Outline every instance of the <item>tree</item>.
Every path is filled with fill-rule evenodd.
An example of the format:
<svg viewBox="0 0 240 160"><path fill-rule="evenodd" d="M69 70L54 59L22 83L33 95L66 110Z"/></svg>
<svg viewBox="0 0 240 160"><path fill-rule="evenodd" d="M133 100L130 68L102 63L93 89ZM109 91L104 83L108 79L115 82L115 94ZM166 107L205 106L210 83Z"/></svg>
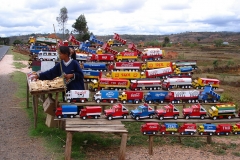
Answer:
<svg viewBox="0 0 240 160"><path fill-rule="evenodd" d="M214 40L215 46L218 47L222 46L223 42L223 40L221 39L216 39L218 40Z"/></svg>
<svg viewBox="0 0 240 160"><path fill-rule="evenodd" d="M164 44L166 44L170 43L170 41L169 37L165 37L164 40Z"/></svg>
<svg viewBox="0 0 240 160"><path fill-rule="evenodd" d="M58 23L61 28L60 30L63 32L62 38L64 39L65 26L68 20L68 11L66 7L64 7L60 9L60 13L58 18L57 16L56 19Z"/></svg>
<svg viewBox="0 0 240 160"><path fill-rule="evenodd" d="M88 30L87 22L85 17L82 13L76 20L76 22L71 26L74 28L74 32L78 33L79 34L77 38L78 40L83 41L88 40L90 36L90 34Z"/></svg>

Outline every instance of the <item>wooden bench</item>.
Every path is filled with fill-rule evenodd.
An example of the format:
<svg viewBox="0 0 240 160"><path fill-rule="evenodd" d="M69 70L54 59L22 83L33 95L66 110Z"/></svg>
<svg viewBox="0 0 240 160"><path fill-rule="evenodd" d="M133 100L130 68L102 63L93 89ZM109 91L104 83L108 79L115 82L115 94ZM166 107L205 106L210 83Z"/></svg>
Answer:
<svg viewBox="0 0 240 160"><path fill-rule="evenodd" d="M124 124L121 123L121 121L108 121L105 119L97 119L99 120L91 119L83 120L79 118L75 118L73 119L66 119L65 131L67 132L66 141L65 156L65 160L69 160L72 158L71 157L72 137L74 132L95 132L114 133L121 133L122 135L120 150L119 155L119 160L125 160L125 155L127 139L127 134L128 132L125 127Z"/></svg>

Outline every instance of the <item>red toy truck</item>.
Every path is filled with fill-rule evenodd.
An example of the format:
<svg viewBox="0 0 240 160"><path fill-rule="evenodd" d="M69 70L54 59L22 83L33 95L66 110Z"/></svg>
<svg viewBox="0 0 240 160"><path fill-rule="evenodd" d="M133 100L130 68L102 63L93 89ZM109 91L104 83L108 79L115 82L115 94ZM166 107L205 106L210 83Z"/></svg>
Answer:
<svg viewBox="0 0 240 160"><path fill-rule="evenodd" d="M119 96L120 103L121 102L125 104L126 102L133 103L138 104L136 103L142 102L144 94L143 91L124 91L126 92L122 92Z"/></svg>
<svg viewBox="0 0 240 160"><path fill-rule="evenodd" d="M197 129L197 125L194 123L184 123L183 125L179 127L179 130L178 130L181 135L187 134L188 135L194 135L196 133Z"/></svg>
<svg viewBox="0 0 240 160"><path fill-rule="evenodd" d="M163 120L165 118L175 118L173 119L177 120L179 115L179 111L173 104L169 104L165 106L161 109L156 110L155 113L156 117L161 120Z"/></svg>
<svg viewBox="0 0 240 160"><path fill-rule="evenodd" d="M145 70L146 68L146 64L145 64L141 62L115 62L113 66L113 64L110 64L108 67L110 72L112 70L121 71L119 70L128 71L134 71Z"/></svg>
<svg viewBox="0 0 240 160"><path fill-rule="evenodd" d="M203 108L201 104L195 104L188 108L184 108L183 111L183 115L185 119L194 118L199 118L203 120L207 114L207 112L205 108Z"/></svg>
<svg viewBox="0 0 240 160"><path fill-rule="evenodd" d="M125 107L120 103L118 104L117 104L113 106L112 107L112 108L104 110L104 114L108 120L112 120L114 118L121 118L126 119L127 117L127 115L129 115L128 109Z"/></svg>
<svg viewBox="0 0 240 160"><path fill-rule="evenodd" d="M232 129L232 125L230 124L218 124L216 130L216 134L219 135L225 135L223 134L228 135L231 133Z"/></svg>
<svg viewBox="0 0 240 160"><path fill-rule="evenodd" d="M158 133L159 129L160 129L160 125L158 123L154 122L148 122L142 125L141 126L141 131L144 135L149 134L154 134Z"/></svg>
<svg viewBox="0 0 240 160"><path fill-rule="evenodd" d="M130 88L132 90L141 90L145 89L150 90L160 90L161 86L161 82L162 83L160 79L158 80L135 80L131 81Z"/></svg>
<svg viewBox="0 0 240 160"><path fill-rule="evenodd" d="M81 111L79 113L80 119L81 117L84 121L86 118L93 118L97 119L99 116L100 118L100 116L102 112L102 108L99 106L93 106L89 107L91 106L87 106L83 109L81 109Z"/></svg>
<svg viewBox="0 0 240 160"><path fill-rule="evenodd" d="M92 55L88 57L88 61L99 62L112 62L113 64L114 60L114 55L112 54L92 54Z"/></svg>

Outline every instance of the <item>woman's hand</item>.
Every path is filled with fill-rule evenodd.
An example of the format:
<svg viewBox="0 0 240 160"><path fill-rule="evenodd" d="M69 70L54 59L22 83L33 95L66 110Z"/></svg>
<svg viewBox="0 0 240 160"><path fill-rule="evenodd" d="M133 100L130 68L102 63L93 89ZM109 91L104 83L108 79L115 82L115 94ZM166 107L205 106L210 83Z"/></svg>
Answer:
<svg viewBox="0 0 240 160"><path fill-rule="evenodd" d="M64 77L65 78L67 82L72 78L73 78L74 75L72 74L65 74Z"/></svg>

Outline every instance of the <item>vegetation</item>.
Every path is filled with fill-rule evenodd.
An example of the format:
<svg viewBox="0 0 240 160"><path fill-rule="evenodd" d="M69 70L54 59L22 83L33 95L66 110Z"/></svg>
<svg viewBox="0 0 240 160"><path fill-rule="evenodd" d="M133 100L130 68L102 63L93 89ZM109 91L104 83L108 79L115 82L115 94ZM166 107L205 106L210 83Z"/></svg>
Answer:
<svg viewBox="0 0 240 160"><path fill-rule="evenodd" d="M223 44L223 40L221 39L216 39L218 40L214 40L214 43L216 47L221 47Z"/></svg>
<svg viewBox="0 0 240 160"><path fill-rule="evenodd" d="M64 37L65 27L65 26L68 20L68 11L66 7L64 7L60 9L60 13L58 18L57 16L56 19L58 23L61 28L60 27L60 31L62 31L62 39L66 38ZM65 31L70 32L68 30Z"/></svg>
<svg viewBox="0 0 240 160"><path fill-rule="evenodd" d="M85 17L82 13L76 20L76 22L71 26L74 28L74 32L78 33L78 35L77 39L80 41L84 41L89 40L90 36L90 34L88 30L87 22Z"/></svg>

